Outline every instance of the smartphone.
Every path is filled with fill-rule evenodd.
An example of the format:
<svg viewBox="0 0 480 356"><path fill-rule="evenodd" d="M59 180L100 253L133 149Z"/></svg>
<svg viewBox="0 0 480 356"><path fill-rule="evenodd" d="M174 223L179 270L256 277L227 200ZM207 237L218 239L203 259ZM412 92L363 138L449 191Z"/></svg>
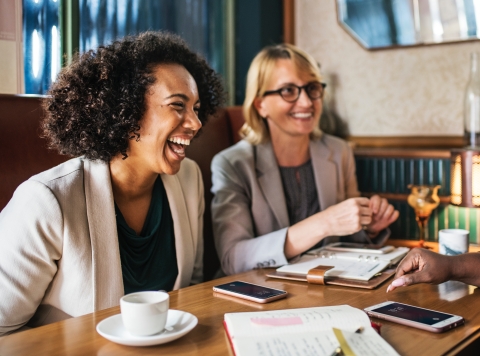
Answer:
<svg viewBox="0 0 480 356"><path fill-rule="evenodd" d="M283 298L287 296L287 292L282 290L274 289L262 286L241 281L235 281L220 285L218 285L213 287L213 291L229 295L260 303L266 303Z"/></svg>
<svg viewBox="0 0 480 356"><path fill-rule="evenodd" d="M464 318L460 316L450 314L400 303L390 301L369 307L364 309L368 315L374 317L398 323L433 332L442 332L464 324Z"/></svg>
<svg viewBox="0 0 480 356"><path fill-rule="evenodd" d="M383 254L391 252L395 249L393 246L386 246L370 244L354 243L342 242L338 242L340 243L335 243L325 246L324 249L332 251L350 252L369 253L379 254Z"/></svg>

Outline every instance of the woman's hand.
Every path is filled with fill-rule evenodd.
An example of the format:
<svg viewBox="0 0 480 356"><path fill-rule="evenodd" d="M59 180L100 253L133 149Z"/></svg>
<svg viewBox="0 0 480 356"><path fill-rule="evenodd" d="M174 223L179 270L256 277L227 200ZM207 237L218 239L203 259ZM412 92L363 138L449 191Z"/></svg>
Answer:
<svg viewBox="0 0 480 356"><path fill-rule="evenodd" d="M341 236L353 234L361 230L363 226L367 226L372 223L372 213L371 204L368 198L359 197L357 198L351 198L332 206L321 212L324 220L328 225L328 229L327 236Z"/></svg>
<svg viewBox="0 0 480 356"><path fill-rule="evenodd" d="M394 209L393 205L388 203L387 199L381 197L377 195L375 195L370 198L370 207L372 212L372 216L371 223L368 224L366 230L370 237L374 237L378 235L379 232L386 228L392 223L397 220L399 216L399 212Z"/></svg>
<svg viewBox="0 0 480 356"><path fill-rule="evenodd" d="M375 231L375 236L380 231L398 218L398 214L388 202L378 196L375 196L370 199L363 197L351 198L334 205L295 224L288 229L284 250L285 256L289 259L294 257L310 248L327 236L342 236L354 234L366 226ZM372 205L376 212L373 211Z"/></svg>
<svg viewBox="0 0 480 356"><path fill-rule="evenodd" d="M340 236L349 235L359 231L362 227L371 223L372 217L372 213L368 198L351 198L332 206L301 221L291 226L287 231L284 250L285 256L289 259L294 257L307 250L324 238L328 236Z"/></svg>
<svg viewBox="0 0 480 356"><path fill-rule="evenodd" d="M441 255L425 249L415 248L406 255L397 268L394 281L387 287L387 292L393 291L396 287L407 286L419 283L428 283L437 284L442 283L450 279L453 272L453 264L454 262L451 256Z"/></svg>

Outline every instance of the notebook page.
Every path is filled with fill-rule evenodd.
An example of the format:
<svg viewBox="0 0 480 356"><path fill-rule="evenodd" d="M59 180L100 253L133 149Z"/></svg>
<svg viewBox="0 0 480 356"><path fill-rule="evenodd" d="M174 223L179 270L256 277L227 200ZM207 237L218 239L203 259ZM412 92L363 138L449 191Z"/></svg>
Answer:
<svg viewBox="0 0 480 356"><path fill-rule="evenodd" d="M391 262L403 257L407 254L410 249L406 247L398 247L393 251L388 253L382 254L363 253L349 252L345 252L331 251L325 250L317 252L317 257L323 254L330 254L333 252L338 258L345 259L343 258L352 259L358 259L361 257L362 259L381 260L387 260Z"/></svg>
<svg viewBox="0 0 480 356"><path fill-rule="evenodd" d="M301 334L289 334L273 335L268 337L262 336L255 336L246 338L236 339L233 342L235 351L235 355L240 356L288 355L326 356L331 356L333 351L337 348L339 344L333 332L325 330L321 332L308 332Z"/></svg>
<svg viewBox="0 0 480 356"><path fill-rule="evenodd" d="M275 271L280 272L301 275L305 276L309 270L320 265L325 266L332 266L335 268L324 273L327 276L334 276L343 278L368 281L370 279L376 274L384 270L389 265L389 261L383 260L378 260L370 259L366 260L362 259L350 259L328 258L307 256L303 256L301 260L298 262L280 267Z"/></svg>
<svg viewBox="0 0 480 356"><path fill-rule="evenodd" d="M245 336L251 337L256 336L301 333L316 331L329 330L333 327L353 332L362 326L366 329L371 328L370 321L366 313L359 309L346 305L308 308L255 312L235 313L227 313L224 318L227 324L229 334L232 339Z"/></svg>
<svg viewBox="0 0 480 356"><path fill-rule="evenodd" d="M307 332L300 334L281 334L269 336L256 336L234 340L234 345L236 356L293 355L324 356L331 356L335 350L340 344L332 329L319 332ZM382 356L396 356L399 354L371 328L362 334L358 334L342 331L346 339L351 350L357 355Z"/></svg>

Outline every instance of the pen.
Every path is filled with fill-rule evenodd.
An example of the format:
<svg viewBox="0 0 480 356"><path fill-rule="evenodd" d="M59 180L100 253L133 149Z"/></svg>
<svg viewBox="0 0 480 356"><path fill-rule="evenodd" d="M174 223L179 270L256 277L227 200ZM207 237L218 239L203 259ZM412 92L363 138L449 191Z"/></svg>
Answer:
<svg viewBox="0 0 480 356"><path fill-rule="evenodd" d="M345 355L343 352L342 348L343 347L339 346L335 348L330 356L341 356ZM355 334L360 334L366 329L362 326L359 326L355 332Z"/></svg>
<svg viewBox="0 0 480 356"><path fill-rule="evenodd" d="M344 355L342 348L340 346L336 348L331 355L332 356L340 356ZM365 327L361 326L355 330L355 333L359 334L363 332Z"/></svg>
<svg viewBox="0 0 480 356"><path fill-rule="evenodd" d="M343 351L342 351L341 347L337 347L333 352L331 355L332 356L339 356L343 355Z"/></svg>

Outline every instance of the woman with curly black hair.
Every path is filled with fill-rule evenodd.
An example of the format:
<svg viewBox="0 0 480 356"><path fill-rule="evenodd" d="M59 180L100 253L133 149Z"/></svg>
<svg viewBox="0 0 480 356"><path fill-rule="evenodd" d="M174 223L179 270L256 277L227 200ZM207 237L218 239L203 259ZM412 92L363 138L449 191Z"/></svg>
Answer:
<svg viewBox="0 0 480 356"><path fill-rule="evenodd" d="M223 92L220 80L216 73L177 36L161 32L147 32L137 36L127 37L110 45L83 54L61 72L44 103L46 115L43 125L45 136L60 153L76 157L58 166L34 176L18 187L12 199L0 214L0 335L22 327L40 325L118 305L120 297L126 293L142 290L177 289L201 281L203 249L202 225L204 207L203 184L198 166L185 157L185 149L207 118L221 103Z"/></svg>

